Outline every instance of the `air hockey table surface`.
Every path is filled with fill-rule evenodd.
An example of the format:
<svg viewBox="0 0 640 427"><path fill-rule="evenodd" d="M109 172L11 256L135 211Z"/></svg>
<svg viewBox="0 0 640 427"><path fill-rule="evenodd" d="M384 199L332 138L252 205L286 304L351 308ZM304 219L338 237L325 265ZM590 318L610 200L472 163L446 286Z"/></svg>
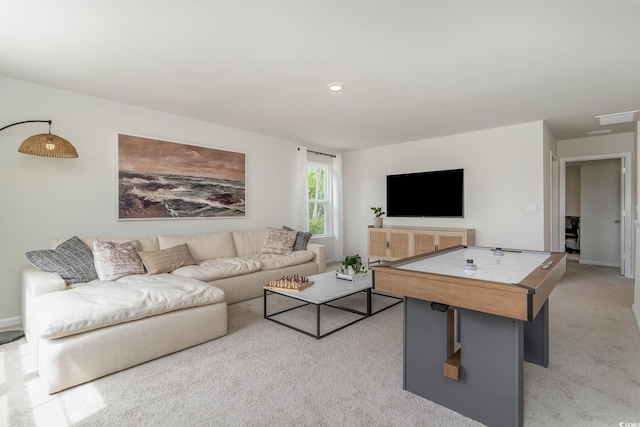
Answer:
<svg viewBox="0 0 640 427"><path fill-rule="evenodd" d="M453 248L403 259L374 267L374 288L377 290L436 302L526 321L533 320L566 269L566 254L541 251L531 251L495 248L457 246Z"/></svg>

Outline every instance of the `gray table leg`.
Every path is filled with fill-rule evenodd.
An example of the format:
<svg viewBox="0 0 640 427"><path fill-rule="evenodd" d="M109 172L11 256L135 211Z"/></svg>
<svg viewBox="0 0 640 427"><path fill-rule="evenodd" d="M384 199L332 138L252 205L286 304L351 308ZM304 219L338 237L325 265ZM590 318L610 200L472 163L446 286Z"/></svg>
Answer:
<svg viewBox="0 0 640 427"><path fill-rule="evenodd" d="M267 291L265 288L263 291L263 316L266 320L267 316Z"/></svg>
<svg viewBox="0 0 640 427"><path fill-rule="evenodd" d="M549 318L548 299L538 313L534 321L524 322L524 360L544 367L548 367L549 359Z"/></svg>
<svg viewBox="0 0 640 427"><path fill-rule="evenodd" d="M318 338L319 339L321 335L320 330L321 332L320 323L320 311L321 305L319 304L316 305L317 309L317 331L316 338Z"/></svg>
<svg viewBox="0 0 640 427"><path fill-rule="evenodd" d="M493 426L523 426L523 386L522 382L523 362L523 322L498 316L457 308L461 337L461 373L459 381L446 378L443 373L443 364L447 357L447 312L433 311L428 301L405 298L404 383L405 389L485 424Z"/></svg>

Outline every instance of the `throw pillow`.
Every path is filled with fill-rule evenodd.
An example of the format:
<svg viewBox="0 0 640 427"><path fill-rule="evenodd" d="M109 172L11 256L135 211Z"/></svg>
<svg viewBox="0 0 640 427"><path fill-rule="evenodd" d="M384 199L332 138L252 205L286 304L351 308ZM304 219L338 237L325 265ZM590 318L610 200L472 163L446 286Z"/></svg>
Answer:
<svg viewBox="0 0 640 427"><path fill-rule="evenodd" d="M62 277L67 284L88 282L98 278L94 265L94 260L91 250L76 235L60 244L53 250L38 250L25 253L27 260L34 266L44 271L56 273Z"/></svg>
<svg viewBox="0 0 640 427"><path fill-rule="evenodd" d="M137 252L146 268L146 269L149 274L157 274L170 272L180 267L197 264L196 263L186 243L174 246L158 251Z"/></svg>
<svg viewBox="0 0 640 427"><path fill-rule="evenodd" d="M122 277L134 274L145 274L144 266L138 252L141 248L140 242L136 240L119 244L111 241L106 241L94 240L93 247L93 251L95 267L99 278L103 281L107 281L116 280Z"/></svg>
<svg viewBox="0 0 640 427"><path fill-rule="evenodd" d="M297 232L295 243L294 241L293 251L307 250L307 245L310 240L312 233L308 232L298 231ZM283 225L283 229L291 231L297 231L284 225Z"/></svg>
<svg viewBox="0 0 640 427"><path fill-rule="evenodd" d="M264 246L261 250L261 253L268 253L286 255L292 252L293 245L296 238L296 232L282 229L278 229L267 227L266 237Z"/></svg>

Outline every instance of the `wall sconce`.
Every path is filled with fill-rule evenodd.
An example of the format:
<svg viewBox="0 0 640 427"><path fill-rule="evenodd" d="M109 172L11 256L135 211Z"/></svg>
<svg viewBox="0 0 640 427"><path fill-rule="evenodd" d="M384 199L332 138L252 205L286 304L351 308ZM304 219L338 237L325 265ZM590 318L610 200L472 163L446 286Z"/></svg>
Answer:
<svg viewBox="0 0 640 427"><path fill-rule="evenodd" d="M78 154L74 146L67 140L51 133L52 120L29 120L16 123L0 128L1 131L12 126L26 123L41 122L49 124L49 133L35 135L28 138L22 143L18 149L21 153L47 157L66 158L77 158Z"/></svg>

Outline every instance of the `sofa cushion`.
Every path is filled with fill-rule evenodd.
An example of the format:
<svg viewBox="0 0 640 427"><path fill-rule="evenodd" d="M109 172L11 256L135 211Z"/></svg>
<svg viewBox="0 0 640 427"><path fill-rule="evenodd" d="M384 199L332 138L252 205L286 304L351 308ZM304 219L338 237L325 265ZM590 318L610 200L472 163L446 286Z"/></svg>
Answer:
<svg viewBox="0 0 640 427"><path fill-rule="evenodd" d="M303 264L312 260L314 255L313 251L308 251L296 251L292 252L287 255L271 254L256 254L245 257L245 259L250 259L258 261L262 266L261 270L272 270L285 267Z"/></svg>
<svg viewBox="0 0 640 427"><path fill-rule="evenodd" d="M260 252L264 245L266 237L266 228L244 231L232 231L237 256L242 257L247 255L256 254Z"/></svg>
<svg viewBox="0 0 640 427"><path fill-rule="evenodd" d="M94 280L98 278L91 249L86 245L76 236L75 236L57 245L56 249L29 251L25 255L28 261L35 267L44 271L56 273L65 280L67 284L79 283Z"/></svg>
<svg viewBox="0 0 640 427"><path fill-rule="evenodd" d="M148 273L153 274L167 273L183 266L194 265L196 262L190 252L186 243L157 251L143 251L138 253Z"/></svg>
<svg viewBox="0 0 640 427"><path fill-rule="evenodd" d="M104 241L95 239L93 243L93 254L95 267L100 280L105 281L115 280L129 275L145 273L144 266L138 252L141 248L140 242L136 240L123 243L117 243L110 241Z"/></svg>
<svg viewBox="0 0 640 427"><path fill-rule="evenodd" d="M214 286L195 280L168 274L161 274L153 276L141 275L128 276L112 282L100 282L96 284L58 292L48 293L35 298L30 312L35 314L31 319L33 336L48 339L55 339L121 323L128 322L180 309L222 302L224 301L224 292Z"/></svg>
<svg viewBox="0 0 640 427"><path fill-rule="evenodd" d="M192 255L197 262L218 258L227 258L237 256L231 232L213 232L211 233L185 235L160 235L158 238L160 249L164 249L181 244L186 243Z"/></svg>
<svg viewBox="0 0 640 427"><path fill-rule="evenodd" d="M290 253L293 249L293 245L295 241L297 233L293 231L268 227L267 229L265 242L263 247L260 251L260 253L282 254L285 255Z"/></svg>
<svg viewBox="0 0 640 427"><path fill-rule="evenodd" d="M293 247L293 251L306 250L309 241L312 236L312 233L308 232L301 231L297 231L297 232L295 241ZM296 230L286 226L283 226L283 229L291 231L296 231Z"/></svg>
<svg viewBox="0 0 640 427"><path fill-rule="evenodd" d="M235 257L231 258L221 258L209 260L201 262L197 265L181 267L171 273L179 276L191 278L207 282L223 278L242 275L258 271L262 268L262 264L258 260Z"/></svg>

